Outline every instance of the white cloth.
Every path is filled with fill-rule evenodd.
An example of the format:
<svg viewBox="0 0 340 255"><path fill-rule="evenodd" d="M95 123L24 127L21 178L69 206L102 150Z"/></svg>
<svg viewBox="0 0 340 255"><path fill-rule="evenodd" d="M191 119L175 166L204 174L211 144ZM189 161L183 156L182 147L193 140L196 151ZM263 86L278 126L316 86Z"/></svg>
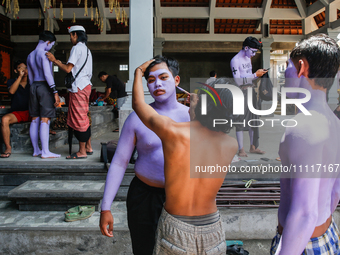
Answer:
<svg viewBox="0 0 340 255"><path fill-rule="evenodd" d="M86 63L84 67L81 72L80 72L72 85L72 89L69 89L69 91L74 93L78 92L78 87L80 89L79 90L83 90L88 84L92 85L91 81L92 75L92 56L91 52L84 43L80 42L79 42L74 46L72 47L71 51L70 56L67 63L71 63L75 66L71 70L74 77L81 68L85 62L87 53L88 51L88 58Z"/></svg>
<svg viewBox="0 0 340 255"><path fill-rule="evenodd" d="M209 86L210 83L215 81L217 79L214 77L210 77L210 78L206 80L205 84L208 84Z"/></svg>

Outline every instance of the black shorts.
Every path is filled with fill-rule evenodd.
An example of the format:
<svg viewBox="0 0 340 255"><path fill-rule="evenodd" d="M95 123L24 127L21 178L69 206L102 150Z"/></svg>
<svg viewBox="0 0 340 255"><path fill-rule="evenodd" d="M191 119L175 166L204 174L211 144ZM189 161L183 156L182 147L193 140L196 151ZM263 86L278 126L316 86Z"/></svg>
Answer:
<svg viewBox="0 0 340 255"><path fill-rule="evenodd" d="M160 217L165 199L165 190L162 188L151 187L143 182L135 176L130 185L126 201L127 207L128 224L132 241L133 255L152 255L155 243L155 239L158 222L159 217Z"/></svg>
<svg viewBox="0 0 340 255"><path fill-rule="evenodd" d="M49 87L49 86L46 81L39 81L37 82L33 82L33 83L30 87L29 113L31 117L52 118L56 116L55 106L54 105L55 101L54 96Z"/></svg>

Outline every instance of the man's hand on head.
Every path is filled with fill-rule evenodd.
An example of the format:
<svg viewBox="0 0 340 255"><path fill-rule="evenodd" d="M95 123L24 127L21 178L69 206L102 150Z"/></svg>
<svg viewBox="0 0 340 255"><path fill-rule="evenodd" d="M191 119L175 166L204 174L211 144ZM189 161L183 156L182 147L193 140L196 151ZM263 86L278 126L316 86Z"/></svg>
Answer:
<svg viewBox="0 0 340 255"><path fill-rule="evenodd" d="M144 74L148 66L154 61L156 60L153 59L148 61L147 61L138 67L136 68L135 72L135 74L137 70L140 70L142 72L142 76L144 76Z"/></svg>
<svg viewBox="0 0 340 255"><path fill-rule="evenodd" d="M269 71L265 69L258 69L255 74L256 74L257 77L261 77L266 73Z"/></svg>

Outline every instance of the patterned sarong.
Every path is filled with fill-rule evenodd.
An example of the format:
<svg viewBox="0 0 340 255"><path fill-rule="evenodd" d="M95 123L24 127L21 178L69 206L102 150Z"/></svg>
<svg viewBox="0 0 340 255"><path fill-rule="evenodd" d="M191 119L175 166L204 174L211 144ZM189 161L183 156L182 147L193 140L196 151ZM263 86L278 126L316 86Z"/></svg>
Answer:
<svg viewBox="0 0 340 255"><path fill-rule="evenodd" d="M77 93L71 93L70 91L69 102L68 114L67 121L67 125L74 129L75 130L80 132L84 132L87 131L87 130L90 125L88 116L89 106L89 99L91 92L91 85L87 85L83 90L79 90L79 87Z"/></svg>
<svg viewBox="0 0 340 255"><path fill-rule="evenodd" d="M340 255L340 251L339 241L340 235L339 230L332 217L332 221L329 227L326 232L322 235L318 237L312 238L308 242L306 247L302 254L303 255ZM270 255L274 255L278 247L280 240L281 236L278 232L277 235L273 238L271 246Z"/></svg>

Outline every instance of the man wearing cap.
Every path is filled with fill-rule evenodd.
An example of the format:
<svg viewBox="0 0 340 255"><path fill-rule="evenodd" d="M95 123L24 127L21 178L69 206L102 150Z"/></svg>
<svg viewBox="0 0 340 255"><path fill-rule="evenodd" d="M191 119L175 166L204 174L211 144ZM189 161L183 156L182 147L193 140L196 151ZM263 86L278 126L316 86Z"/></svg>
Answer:
<svg viewBox="0 0 340 255"><path fill-rule="evenodd" d="M248 37L244 40L242 50L231 59L230 65L233 75L235 82L241 89L244 95L245 101L244 110L244 115L239 115L238 119L234 121L240 123L245 123L236 125L236 134L239 147L238 155L242 157L248 157L243 147L243 131L249 131L250 143L250 148L249 152L252 153L264 154L265 152L256 147L256 138L254 142L254 129L248 125L248 121L254 119L258 119L258 116L251 113L248 107L247 98L247 91L248 87L252 87L252 81L258 77L262 76L268 71L264 69L260 69L253 73L252 72L252 67L251 58L256 55L256 53L261 46L261 44L256 38L252 37ZM253 91L253 97L255 94Z"/></svg>
<svg viewBox="0 0 340 255"><path fill-rule="evenodd" d="M87 158L87 155L92 155L93 153L91 142L91 130L88 116L89 108L89 98L91 93L92 61L92 55L86 44L87 44L87 35L83 26L76 25L68 28L68 32L70 33L70 40L73 45L68 62L65 64L55 58L53 54L49 53L46 54L49 60L67 73L71 72L75 80L72 84L72 88L68 90L70 93L69 103L67 123L69 127L73 129L75 135L79 142L79 151L68 156L67 159L82 159ZM75 77L79 70L81 70L76 78Z"/></svg>
<svg viewBox="0 0 340 255"><path fill-rule="evenodd" d="M54 80L52 70L52 66L45 55L53 46L55 44L56 38L54 34L49 31L43 31L39 36L39 42L34 51L30 53L27 59L27 65L29 81L31 85L30 88L29 111L32 121L30 127L30 137L34 149L33 156L41 156L41 158L56 158L61 156L59 154L55 154L49 151L49 127L51 118L55 117L55 107L57 107L60 101ZM39 135L41 143L42 150L40 150L38 143Z"/></svg>

